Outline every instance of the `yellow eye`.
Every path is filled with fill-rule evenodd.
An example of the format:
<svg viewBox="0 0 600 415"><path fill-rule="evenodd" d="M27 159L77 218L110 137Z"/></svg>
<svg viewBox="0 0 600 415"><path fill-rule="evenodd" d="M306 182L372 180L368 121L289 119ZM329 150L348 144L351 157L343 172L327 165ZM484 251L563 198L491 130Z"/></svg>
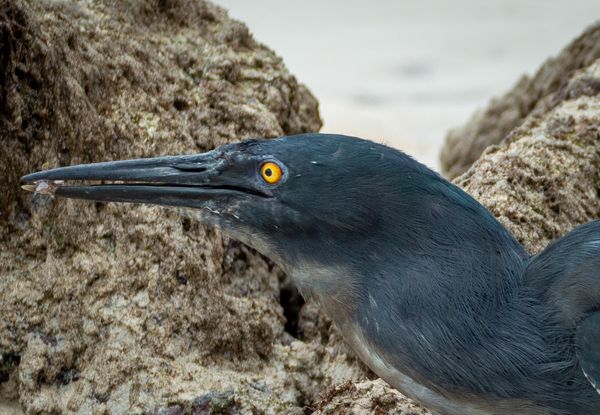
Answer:
<svg viewBox="0 0 600 415"><path fill-rule="evenodd" d="M260 171L262 177L267 183L271 184L275 184L281 180L282 174L282 170L280 166L273 162L265 162L261 167Z"/></svg>

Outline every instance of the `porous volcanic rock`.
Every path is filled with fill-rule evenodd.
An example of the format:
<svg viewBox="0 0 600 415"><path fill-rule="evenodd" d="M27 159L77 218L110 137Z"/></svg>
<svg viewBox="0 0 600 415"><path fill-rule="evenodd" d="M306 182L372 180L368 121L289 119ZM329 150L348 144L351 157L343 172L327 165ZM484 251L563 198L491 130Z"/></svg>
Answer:
<svg viewBox="0 0 600 415"><path fill-rule="evenodd" d="M364 414L383 415L387 414L408 415L430 415L430 412L407 399L404 396L380 379L368 380L354 383L349 381L333 386L323 395L323 399L319 402L316 413L323 415L337 415Z"/></svg>
<svg viewBox="0 0 600 415"><path fill-rule="evenodd" d="M29 195L18 188L20 175L46 167L115 159L199 152L248 137L270 137L318 130L321 126L316 99L285 68L280 58L253 39L244 25L229 18L224 10L205 1L168 0L146 1L32 1L3 0L0 9L0 413L68 413L91 414L156 413L304 413L303 406L315 400L322 387L357 377L360 370L353 359L319 341L302 342L284 331L284 315L279 295L284 273L257 253L168 209L146 206L90 203Z"/></svg>
<svg viewBox="0 0 600 415"><path fill-rule="evenodd" d="M446 177L453 178L465 172L481 155L487 147L501 142L512 130L520 125L529 117L542 117L561 102L564 91L575 72L587 67L600 57L600 20L571 43L558 55L547 60L532 77L523 76L512 89L501 97L493 99L486 108L477 111L467 123L448 132L440 157L442 171Z"/></svg>
<svg viewBox="0 0 600 415"><path fill-rule="evenodd" d="M600 58L576 72L567 71L561 88L546 99L549 104L546 112L534 112L520 125L511 131L500 144L489 147L467 172L454 181L486 206L517 238L531 252L538 252L552 240L564 234L577 225L600 218Z"/></svg>

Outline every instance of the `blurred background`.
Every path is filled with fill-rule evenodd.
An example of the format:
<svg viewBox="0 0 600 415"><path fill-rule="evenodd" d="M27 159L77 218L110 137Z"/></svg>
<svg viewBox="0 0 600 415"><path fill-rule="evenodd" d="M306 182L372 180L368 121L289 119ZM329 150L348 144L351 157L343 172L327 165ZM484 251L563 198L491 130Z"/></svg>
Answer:
<svg viewBox="0 0 600 415"><path fill-rule="evenodd" d="M600 0L372 0L368 2L348 0L305 0L301 1L263 0L214 0L229 10L231 16L246 22L256 38L281 55L290 71L309 87L319 100L324 132L334 132L364 137L400 148L434 169L438 169L438 154L447 130L466 121L470 115L494 96L504 94L524 73L532 74L543 61L556 54L590 24L600 18Z"/></svg>

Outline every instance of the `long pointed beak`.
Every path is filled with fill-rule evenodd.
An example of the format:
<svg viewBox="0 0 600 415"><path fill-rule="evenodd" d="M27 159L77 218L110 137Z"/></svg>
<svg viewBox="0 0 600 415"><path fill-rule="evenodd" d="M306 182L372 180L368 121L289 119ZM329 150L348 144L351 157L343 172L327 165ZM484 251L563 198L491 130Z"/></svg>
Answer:
<svg viewBox="0 0 600 415"><path fill-rule="evenodd" d="M33 173L22 177L22 181L33 185L23 186L28 190L44 193L51 193L61 197L102 201L141 203L148 203L171 206L204 207L208 200L254 193L251 189L246 190L242 186L228 185L220 179L215 180L226 167L228 162L222 152L212 151L207 153L185 156L171 156L143 159L97 163L58 168ZM92 184L86 183L70 184L69 181L106 181L110 183Z"/></svg>

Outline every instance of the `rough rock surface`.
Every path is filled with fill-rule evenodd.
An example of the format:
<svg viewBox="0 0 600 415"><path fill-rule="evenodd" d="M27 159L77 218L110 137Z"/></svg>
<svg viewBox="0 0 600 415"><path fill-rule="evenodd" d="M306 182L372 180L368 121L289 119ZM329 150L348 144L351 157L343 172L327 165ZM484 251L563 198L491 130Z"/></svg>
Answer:
<svg viewBox="0 0 600 415"><path fill-rule="evenodd" d="M493 99L486 108L475 113L471 120L464 125L449 131L440 158L442 171L446 177L453 178L465 172L481 155L485 149L491 145L500 143L512 130L520 125L527 117L543 116L562 101L563 97L560 91L564 91L574 72L587 67L600 57L600 23L599 21L567 46L558 56L548 59L539 69L533 77L523 76L512 89L500 98Z"/></svg>
<svg viewBox="0 0 600 415"><path fill-rule="evenodd" d="M545 113L534 112L498 145L488 148L466 173L454 180L493 212L531 253L539 251L552 240L564 234L575 226L600 217L600 58L588 66L573 73L569 71L564 73L563 87L548 98L552 104Z"/></svg>
<svg viewBox="0 0 600 415"><path fill-rule="evenodd" d="M321 124L315 98L288 73L278 56L252 39L245 25L230 19L222 9L203 1L170 0L146 1L5 1L0 2L0 377L0 413L163 414L194 413L304 413L303 407L318 398L323 387L360 376L363 372L355 360L313 332L312 341L300 341L284 331L285 318L280 296L285 277L277 268L251 250L164 208L89 203L32 196L19 189L19 176L41 168L104 160L204 151L224 143L252 136L267 137L318 130Z"/></svg>
<svg viewBox="0 0 600 415"><path fill-rule="evenodd" d="M325 414L426 414L369 372L347 352L337 331L312 303L302 304L282 272L255 252L165 208L55 200L19 191L20 175L45 167L113 159L204 151L224 143L252 136L275 136L320 129L316 99L287 72L278 56L253 40L245 26L228 18L224 10L200 0L94 1L0 1L0 413L161 414L208 414L212 413ZM528 120L500 146L488 152L459 182L492 209L529 248L535 250L576 223L598 216L598 69L583 53L576 77L568 65L559 79L564 88L550 97L553 105Z"/></svg>
<svg viewBox="0 0 600 415"><path fill-rule="evenodd" d="M415 415L430 415L428 411L406 399L399 392L392 388L380 379L357 382L355 383L349 381L341 384L336 385L328 390L324 395L317 408L318 413L324 415L337 415L364 414L381 415L392 414Z"/></svg>

